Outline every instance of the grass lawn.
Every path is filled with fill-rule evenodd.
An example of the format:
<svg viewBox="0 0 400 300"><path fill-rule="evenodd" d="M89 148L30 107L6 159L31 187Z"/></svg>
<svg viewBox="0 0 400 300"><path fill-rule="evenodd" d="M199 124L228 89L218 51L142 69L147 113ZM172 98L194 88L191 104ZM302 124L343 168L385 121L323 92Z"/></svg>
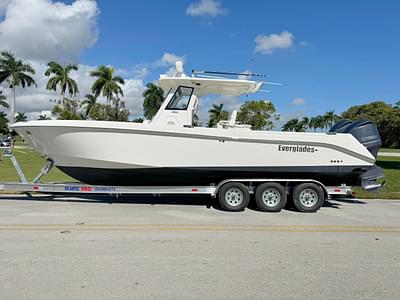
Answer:
<svg viewBox="0 0 400 300"><path fill-rule="evenodd" d="M400 149L396 148L381 148L380 147L379 152L389 152L400 153Z"/></svg>
<svg viewBox="0 0 400 300"><path fill-rule="evenodd" d="M24 173L28 180L33 180L39 172L45 163L45 159L41 157L38 153L29 148L27 148L26 144L16 143L16 147L13 151ZM19 181L19 178L9 158L4 158L0 163L0 181ZM77 181L66 175L56 168L53 168L49 173L42 178L42 182L66 182Z"/></svg>
<svg viewBox="0 0 400 300"><path fill-rule="evenodd" d="M374 192L368 192L364 191L360 188L354 188L357 198L368 198L391 199L400 199L400 157L378 157L377 164L384 169L386 180L386 187L380 191Z"/></svg>
<svg viewBox="0 0 400 300"><path fill-rule="evenodd" d="M366 192L358 188L354 189L357 198L370 198L393 199L400 199L400 157L378 157L378 165L384 169L387 184L385 189L377 192ZM14 152L28 180L32 180L38 173L43 166L45 161L42 157L31 149L27 148L26 144L21 143L17 143ZM10 159L4 158L0 163L0 181L19 181L18 175L13 167ZM46 176L42 177L42 182L68 182L77 181L63 173L56 168L53 168Z"/></svg>

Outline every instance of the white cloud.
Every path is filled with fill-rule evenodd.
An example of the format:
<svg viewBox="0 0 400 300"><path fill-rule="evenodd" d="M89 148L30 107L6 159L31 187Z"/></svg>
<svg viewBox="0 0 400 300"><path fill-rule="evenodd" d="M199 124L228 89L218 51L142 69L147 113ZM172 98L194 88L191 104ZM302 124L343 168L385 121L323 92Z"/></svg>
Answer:
<svg viewBox="0 0 400 300"><path fill-rule="evenodd" d="M59 89L57 92L46 90L46 85L49 78L44 75L48 61L55 60L65 63L77 63L82 52L85 48L93 46L98 37L97 18L99 12L96 2L91 0L76 0L69 5L51 0L0 0L0 45L0 50L10 50L28 63L36 70L34 77L38 87L17 88L16 107L16 112L25 112L30 119L35 119L44 111L52 110L54 103L49 100L59 100ZM126 70L116 70L126 79L123 88L126 106L130 111L132 117L142 115L142 105L143 101L142 94L145 89L143 79L149 72L149 66L143 65L139 67ZM79 86L80 94L79 98L83 99L85 95L90 93L94 78L89 75L91 70L95 69L97 66L78 64L79 70L71 72L71 77L75 79ZM1 87L9 101L11 97L11 91L4 82ZM168 60L173 56L164 54L162 64L169 67ZM105 102L105 99L99 98L99 102ZM4 12L4 18L1 17Z"/></svg>
<svg viewBox="0 0 400 300"><path fill-rule="evenodd" d="M0 0L0 11L5 9L4 19L0 23L0 44L1 50L10 50L18 56L25 59L39 60L44 61L55 60L59 60L67 62L77 62L83 50L94 45L98 38L97 19L99 12L96 1L90 0L76 0L70 5L60 2L54 2L51 0L9 0L11 1Z"/></svg>
<svg viewBox="0 0 400 300"><path fill-rule="evenodd" d="M37 87L21 88L17 88L16 105L16 112L25 112L29 118L37 118L42 111L51 110L55 104L49 100L59 100L59 89L57 92L46 90L46 85L49 78L43 74L48 66L45 63L30 61L29 62L36 71L34 78L37 84ZM143 99L142 94L145 88L144 86L143 79L127 78L123 87L124 95L123 99L126 101L126 107L130 110L131 116L135 117L136 116L142 115L142 107ZM91 87L95 79L89 75L91 70L95 69L97 67L80 64L78 71L71 72L71 77L75 79L79 85L80 99L83 99L85 95L91 93ZM11 100L11 90L3 83L2 89L7 98ZM99 102L105 102L105 99L99 98Z"/></svg>
<svg viewBox="0 0 400 300"><path fill-rule="evenodd" d="M281 34L259 35L255 38L256 46L255 50L253 51L263 54L272 54L275 49L283 49L292 47L294 43L295 38L293 34L287 31L283 31Z"/></svg>
<svg viewBox="0 0 400 300"><path fill-rule="evenodd" d="M142 95L145 89L143 80L139 79L126 79L123 87L124 95L124 99L127 109L129 109L131 115L130 116L134 118L143 115L143 97Z"/></svg>
<svg viewBox="0 0 400 300"><path fill-rule="evenodd" d="M296 106L301 106L306 104L306 100L303 98L295 98L294 100L293 98L292 104Z"/></svg>
<svg viewBox="0 0 400 300"><path fill-rule="evenodd" d="M174 66L177 60L178 61L182 61L184 64L186 60L186 56L185 55L181 56L179 56L173 53L165 52L161 58L157 60L156 61L154 64L155 67L167 67Z"/></svg>
<svg viewBox="0 0 400 300"><path fill-rule="evenodd" d="M305 41L301 41L300 44L302 46L308 46L311 44L309 42Z"/></svg>
<svg viewBox="0 0 400 300"><path fill-rule="evenodd" d="M140 68L135 68L132 70L133 76L134 78L139 79L143 79L150 73L150 69L149 71L148 67L142 67Z"/></svg>
<svg viewBox="0 0 400 300"><path fill-rule="evenodd" d="M209 17L213 18L219 15L225 15L229 13L228 9L222 7L222 3L216 0L200 0L202 1L196 3L192 3L187 7L186 12L187 15L192 16Z"/></svg>

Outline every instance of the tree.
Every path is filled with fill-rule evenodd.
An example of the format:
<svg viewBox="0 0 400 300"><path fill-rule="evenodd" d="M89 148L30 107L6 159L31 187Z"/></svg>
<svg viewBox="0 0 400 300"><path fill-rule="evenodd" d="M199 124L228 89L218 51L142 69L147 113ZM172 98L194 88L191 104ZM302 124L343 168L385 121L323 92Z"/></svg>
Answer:
<svg viewBox="0 0 400 300"><path fill-rule="evenodd" d="M70 77L69 78L69 73L74 70L74 71L78 71L78 66L69 64L65 67L54 61L48 62L48 68L45 72L45 76L49 76L53 74L54 76L49 79L47 83L46 89L56 91L58 86L60 86L60 91L61 97L64 97L67 89L70 97L76 96L79 92L78 86L76 81Z"/></svg>
<svg viewBox="0 0 400 300"><path fill-rule="evenodd" d="M129 111L125 107L125 103L118 99L112 99L112 104L104 104L96 103L90 111L90 118L94 120L117 121L124 122L128 122Z"/></svg>
<svg viewBox="0 0 400 300"><path fill-rule="evenodd" d="M144 118L140 117L138 117L134 119L133 118L132 122L137 123L143 123L144 122Z"/></svg>
<svg viewBox="0 0 400 300"><path fill-rule="evenodd" d="M307 117L303 117L301 121L300 120L301 125L304 129L305 132L309 127L310 129L310 119Z"/></svg>
<svg viewBox="0 0 400 300"><path fill-rule="evenodd" d="M87 94L85 97L84 101L82 103L85 107L85 112L86 116L89 116L90 114L91 109L96 105L97 101L97 97L91 94Z"/></svg>
<svg viewBox="0 0 400 300"><path fill-rule="evenodd" d="M164 99L164 92L161 87L158 86L152 83L149 83L146 85L147 89L143 92L144 102L143 101L144 116L145 118L150 120L155 116L162 104Z"/></svg>
<svg viewBox="0 0 400 300"><path fill-rule="evenodd" d="M8 124L9 120L8 122L7 116L5 112L0 111L0 134L4 135L9 133Z"/></svg>
<svg viewBox="0 0 400 300"><path fill-rule="evenodd" d="M300 120L298 118L294 118L292 119L291 119L283 125L282 130L285 131L306 132L304 131L307 129L307 125L304 119Z"/></svg>
<svg viewBox="0 0 400 300"><path fill-rule="evenodd" d="M54 107L52 111L53 113L57 114L57 119L62 120L80 120L84 119L83 116L82 116L77 113L80 108L82 107L81 102L75 99L65 97L57 103Z"/></svg>
<svg viewBox="0 0 400 300"><path fill-rule="evenodd" d="M27 120L27 115L26 117L25 113L21 112L18 112L15 118L16 122L26 122Z"/></svg>
<svg viewBox="0 0 400 300"><path fill-rule="evenodd" d="M0 106L5 107L3 108L8 108L9 106L7 102L6 103L6 98L2 93L4 92L0 91Z"/></svg>
<svg viewBox="0 0 400 300"><path fill-rule="evenodd" d="M396 102L394 106L395 109L400 109L400 100Z"/></svg>
<svg viewBox="0 0 400 300"><path fill-rule="evenodd" d="M97 78L92 87L92 92L96 98L100 95L105 96L109 103L112 99L120 97L119 95L123 96L123 91L121 86L125 83L124 79L122 77L114 75L115 71L114 67L109 67L102 65L95 70L90 72L90 76L96 77Z"/></svg>
<svg viewBox="0 0 400 300"><path fill-rule="evenodd" d="M28 64L24 63L22 60L18 60L14 55L9 52L2 52L0 58L0 84L7 80L9 88L12 89L12 95L13 95L10 107L11 117L10 124L14 123L15 113L16 89L17 86L22 86L23 89L27 86L36 85L35 80L29 74L35 74L35 70Z"/></svg>
<svg viewBox="0 0 400 300"><path fill-rule="evenodd" d="M386 103L382 101L377 101L366 104L357 106L353 106L346 110L342 115L343 118L353 120L353 121L360 120L368 120L376 124L379 130L383 146L384 147L400 147L400 109L397 109Z"/></svg>
<svg viewBox="0 0 400 300"><path fill-rule="evenodd" d="M51 118L46 115L39 115L38 121L39 120L51 120L49 119Z"/></svg>
<svg viewBox="0 0 400 300"><path fill-rule="evenodd" d="M323 117L325 122L325 127L326 129L330 129L334 124L335 123L340 119L340 116L336 115L334 111L335 110L331 110L331 111L326 112Z"/></svg>
<svg viewBox="0 0 400 300"><path fill-rule="evenodd" d="M213 104L211 109L208 111L210 115L209 114L209 118L208 127L215 127L219 121L228 119L229 113L223 109L224 104L218 104L220 105Z"/></svg>
<svg viewBox="0 0 400 300"><path fill-rule="evenodd" d="M323 130L325 127L325 120L323 116L319 115L317 116L316 117L316 121L315 119L316 124L315 124L317 129L319 129Z"/></svg>
<svg viewBox="0 0 400 300"><path fill-rule="evenodd" d="M295 129L299 121L298 118L294 118L289 120L282 126L282 130L285 131L295 131Z"/></svg>
<svg viewBox="0 0 400 300"><path fill-rule="evenodd" d="M240 123L251 125L252 130L259 130L264 129L271 130L274 124L273 121L278 120L280 115L275 114L276 110L273 104L269 101L260 100L258 101L247 101L240 107L240 111L238 113L237 119Z"/></svg>
<svg viewBox="0 0 400 300"><path fill-rule="evenodd" d="M314 132L315 132L317 128L319 128L318 116L314 117L311 117L309 123L309 128L312 128Z"/></svg>

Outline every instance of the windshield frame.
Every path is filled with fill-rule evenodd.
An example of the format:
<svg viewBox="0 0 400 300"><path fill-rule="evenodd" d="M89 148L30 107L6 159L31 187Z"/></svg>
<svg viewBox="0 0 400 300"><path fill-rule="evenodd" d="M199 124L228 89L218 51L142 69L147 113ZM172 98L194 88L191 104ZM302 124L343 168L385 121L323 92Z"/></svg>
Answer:
<svg viewBox="0 0 400 300"><path fill-rule="evenodd" d="M183 86L181 85L177 87L174 94L171 99L167 105L165 109L168 110L183 110L181 111L187 110L191 101L192 96L194 91L194 88L189 86ZM175 96L176 98L178 91L182 88L186 88L191 90L191 92L189 96L189 99L186 106L183 108L172 107L173 102L175 101Z"/></svg>

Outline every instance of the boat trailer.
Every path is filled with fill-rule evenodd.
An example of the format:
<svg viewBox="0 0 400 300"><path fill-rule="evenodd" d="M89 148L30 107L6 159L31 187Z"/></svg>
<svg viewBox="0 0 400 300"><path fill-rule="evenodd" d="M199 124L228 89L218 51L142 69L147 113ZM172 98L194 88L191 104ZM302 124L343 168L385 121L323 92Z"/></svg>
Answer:
<svg viewBox="0 0 400 300"><path fill-rule="evenodd" d="M214 198L218 197L222 188L229 184L232 185L245 184L248 194L255 194L257 185L265 184L269 183L274 184L279 183L284 186L293 183L315 184L321 187L326 198L333 197L352 197L352 188L346 185L336 186L325 186L321 183L315 180L309 179L253 179L246 178L236 179L227 179L215 185L201 186L120 186L98 185L91 185L79 182L63 183L44 183L40 182L41 178L48 173L54 166L54 162L48 159L37 176L32 181L28 181L22 169L10 147L0 147L2 151L0 160L4 158L10 159L17 173L20 180L19 182L0 182L0 191L9 191L27 193L38 192L36 193L67 195L69 194L82 195L90 194L95 195L105 195L116 196L129 194L132 195L138 195L142 194L155 195L173 194L178 195L208 195ZM241 196L233 188L231 193L235 199L229 201L235 204L238 200L236 198ZM229 197L224 193L225 197ZM234 210L233 208L227 210Z"/></svg>

